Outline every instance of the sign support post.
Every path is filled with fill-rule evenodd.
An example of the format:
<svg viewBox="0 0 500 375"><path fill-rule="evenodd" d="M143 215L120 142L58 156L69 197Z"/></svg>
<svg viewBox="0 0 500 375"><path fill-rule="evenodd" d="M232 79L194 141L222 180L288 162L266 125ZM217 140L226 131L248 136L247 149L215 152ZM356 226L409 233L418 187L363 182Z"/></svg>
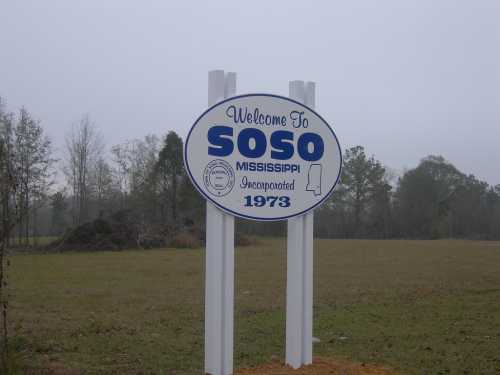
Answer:
<svg viewBox="0 0 500 375"><path fill-rule="evenodd" d="M233 371L234 292L234 217L222 211L207 200L206 209L206 254L205 277L205 373L215 375L231 375ZM208 96L208 103L209 107L224 99L235 95L236 89L236 73L226 73L222 70L209 71Z"/></svg>
<svg viewBox="0 0 500 375"><path fill-rule="evenodd" d="M263 93L236 95L236 74L217 70L209 72L208 97L209 108L196 119L185 140L184 155L185 168L193 184L206 199L205 323L205 373L212 375L229 375L233 373L235 247L234 242L234 217L263 221L287 220L286 355L286 363L295 369L312 363L313 334L313 251L314 209L326 201L340 179L342 160L341 147L332 128L315 110L315 82L293 81L289 83L289 97Z"/></svg>
<svg viewBox="0 0 500 375"><path fill-rule="evenodd" d="M286 301L286 363L295 369L312 363L312 332L313 310L313 233L314 211L312 210L305 214L288 219L287 228L287 278ZM291 81L289 85L289 97L314 109L315 103L315 82Z"/></svg>

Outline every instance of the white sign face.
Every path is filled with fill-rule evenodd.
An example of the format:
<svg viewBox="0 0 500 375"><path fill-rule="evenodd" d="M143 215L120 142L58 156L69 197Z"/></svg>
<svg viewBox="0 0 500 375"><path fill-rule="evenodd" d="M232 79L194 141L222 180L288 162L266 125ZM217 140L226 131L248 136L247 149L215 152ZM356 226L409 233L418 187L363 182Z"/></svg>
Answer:
<svg viewBox="0 0 500 375"><path fill-rule="evenodd" d="M233 97L218 103L202 114L193 125L185 141L184 160L186 169L194 185L207 199L226 212L240 217L257 220L281 220L303 214L321 204L332 192L340 176L342 158L340 145L331 127L313 110L300 103L285 97L266 94L250 94Z"/></svg>

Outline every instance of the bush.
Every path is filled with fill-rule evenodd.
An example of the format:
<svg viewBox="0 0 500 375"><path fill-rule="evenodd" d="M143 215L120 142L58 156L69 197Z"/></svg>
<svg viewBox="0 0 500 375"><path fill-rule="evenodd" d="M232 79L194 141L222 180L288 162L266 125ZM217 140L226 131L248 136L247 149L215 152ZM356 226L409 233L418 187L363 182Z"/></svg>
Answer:
<svg viewBox="0 0 500 375"><path fill-rule="evenodd" d="M202 241L193 234L192 232L182 231L177 234L173 236L172 240L168 243L169 247L180 248L198 248L202 246Z"/></svg>
<svg viewBox="0 0 500 375"><path fill-rule="evenodd" d="M259 243L258 242L257 238L239 233L236 233L235 238L235 246L243 246L241 247L248 246L256 245Z"/></svg>
<svg viewBox="0 0 500 375"><path fill-rule="evenodd" d="M63 238L49 244L46 248L47 250L64 251L80 250L87 251L110 250L121 250L127 248L135 248L139 246L138 241L138 228L134 221L134 216L132 212L128 210L122 210L105 219L101 218L85 223L75 228L67 230Z"/></svg>

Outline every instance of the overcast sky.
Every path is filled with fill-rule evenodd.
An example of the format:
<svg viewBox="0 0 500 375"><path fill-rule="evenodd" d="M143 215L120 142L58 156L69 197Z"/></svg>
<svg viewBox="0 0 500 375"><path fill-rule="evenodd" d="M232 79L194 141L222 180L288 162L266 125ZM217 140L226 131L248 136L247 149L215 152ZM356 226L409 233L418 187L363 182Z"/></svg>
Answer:
<svg viewBox="0 0 500 375"><path fill-rule="evenodd" d="M68 129L85 113L89 113L101 131L108 146L150 134L163 135L172 129L184 136L195 119L207 107L207 72L213 68L237 72L238 93L263 92L288 95L288 81L297 79L317 81L317 110L334 128L344 149L359 144L397 172L416 166L421 158L430 154L442 155L462 170L494 184L500 183L500 0L299 1L207 1L43 0L3 0L0 5L0 93L10 111L25 106L43 125L61 154Z"/></svg>

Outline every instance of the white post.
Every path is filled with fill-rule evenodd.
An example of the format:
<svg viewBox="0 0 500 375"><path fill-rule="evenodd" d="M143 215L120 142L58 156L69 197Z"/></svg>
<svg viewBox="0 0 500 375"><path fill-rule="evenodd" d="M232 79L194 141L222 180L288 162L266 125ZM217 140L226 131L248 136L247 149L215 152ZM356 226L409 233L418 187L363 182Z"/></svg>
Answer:
<svg viewBox="0 0 500 375"><path fill-rule="evenodd" d="M212 375L231 375L233 371L233 338L234 316L234 217L225 213L207 201L206 210L206 253L205 286L205 373ZM222 70L209 71L208 98L208 105L212 106L223 99L234 95L236 90L236 73L226 73Z"/></svg>
<svg viewBox="0 0 500 375"><path fill-rule="evenodd" d="M303 215L289 219L287 227L287 267L286 312L286 363L295 369L312 363L312 332L313 310L313 233L314 213L311 211ZM315 105L315 83L309 82L305 85L303 81L291 81L289 85L289 97L313 108Z"/></svg>

